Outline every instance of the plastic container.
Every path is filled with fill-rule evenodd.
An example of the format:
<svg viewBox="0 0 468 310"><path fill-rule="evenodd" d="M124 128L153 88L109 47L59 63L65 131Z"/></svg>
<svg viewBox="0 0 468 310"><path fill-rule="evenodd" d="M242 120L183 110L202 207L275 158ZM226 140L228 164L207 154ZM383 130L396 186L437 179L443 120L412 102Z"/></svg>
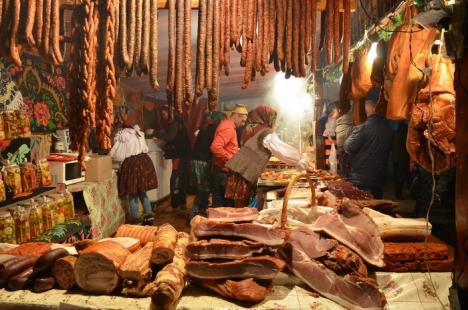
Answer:
<svg viewBox="0 0 468 310"><path fill-rule="evenodd" d="M13 214L13 218L15 223L15 230L16 240L17 244L19 244L27 242L30 240L30 233L29 216L28 212L24 207L18 206L17 206Z"/></svg>
<svg viewBox="0 0 468 310"><path fill-rule="evenodd" d="M51 229L56 225L55 220L56 216L55 215L55 211L53 207L51 199L45 196L43 196L38 199L38 203L39 207L41 210L43 222L43 227L44 231L46 231Z"/></svg>
<svg viewBox="0 0 468 310"><path fill-rule="evenodd" d="M14 244L16 243L15 224L14 220L11 214L7 211L2 211L4 212L0 212L0 243L7 243Z"/></svg>

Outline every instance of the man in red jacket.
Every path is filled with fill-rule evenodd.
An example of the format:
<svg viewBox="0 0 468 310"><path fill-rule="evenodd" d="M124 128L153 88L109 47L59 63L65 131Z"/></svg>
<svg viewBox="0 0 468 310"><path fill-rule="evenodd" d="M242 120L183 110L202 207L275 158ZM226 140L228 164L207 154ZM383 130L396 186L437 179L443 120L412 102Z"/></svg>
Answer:
<svg viewBox="0 0 468 310"><path fill-rule="evenodd" d="M236 129L245 125L248 115L248 111L244 105L236 105L229 118L221 122L217 128L210 149L213 156L212 162L213 166L213 184L212 188L213 202L213 207L229 206L233 206L233 201L225 198L225 193L228 170L225 165L239 149L237 137Z"/></svg>

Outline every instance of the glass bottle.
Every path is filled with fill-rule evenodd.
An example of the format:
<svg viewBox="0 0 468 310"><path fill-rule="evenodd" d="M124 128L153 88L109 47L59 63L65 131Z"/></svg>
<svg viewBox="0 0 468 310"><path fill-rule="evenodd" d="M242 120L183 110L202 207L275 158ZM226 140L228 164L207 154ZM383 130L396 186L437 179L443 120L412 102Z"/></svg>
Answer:
<svg viewBox="0 0 468 310"><path fill-rule="evenodd" d="M16 243L15 224L15 223L11 214L7 211L2 211L4 212L0 212L0 243L7 243L14 244Z"/></svg>

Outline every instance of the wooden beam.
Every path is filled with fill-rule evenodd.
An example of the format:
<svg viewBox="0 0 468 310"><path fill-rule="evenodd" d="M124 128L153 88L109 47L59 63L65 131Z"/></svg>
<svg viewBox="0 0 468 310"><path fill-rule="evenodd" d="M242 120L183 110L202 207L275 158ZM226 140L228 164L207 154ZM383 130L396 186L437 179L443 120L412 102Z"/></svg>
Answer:
<svg viewBox="0 0 468 310"><path fill-rule="evenodd" d="M466 254L467 246L465 241L468 236L468 147L466 141L468 134L468 95L467 91L468 71L468 54L465 52L463 59L456 68L455 77L459 81L455 81L455 85L458 85L456 96L456 134L457 156L456 195L455 217L457 237L456 270L456 280L461 288L468 290L468 267L467 260L468 258Z"/></svg>
<svg viewBox="0 0 468 310"><path fill-rule="evenodd" d="M317 6L317 10L320 11L324 11L326 8L327 0L318 0ZM82 2L79 0L60 0L62 5L77 5L75 4ZM155 0L158 1L158 8L163 9L167 9L168 7L168 0ZM192 8L194 9L198 9L199 4L199 0L192 0ZM351 1L351 10L355 12L356 6L356 0L348 0ZM340 0L340 11L344 11L343 6L343 1L346 1L344 0ZM298 1L296 0L289 0L292 1Z"/></svg>

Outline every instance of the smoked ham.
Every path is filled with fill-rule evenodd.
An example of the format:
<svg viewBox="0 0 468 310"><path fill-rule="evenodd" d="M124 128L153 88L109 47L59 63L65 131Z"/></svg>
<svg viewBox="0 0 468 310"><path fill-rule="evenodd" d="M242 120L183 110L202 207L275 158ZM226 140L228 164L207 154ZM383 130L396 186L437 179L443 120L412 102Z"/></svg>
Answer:
<svg viewBox="0 0 468 310"><path fill-rule="evenodd" d="M136 252L127 256L126 260L119 268L119 274L123 280L123 289L122 293L126 295L145 296L144 288L151 282L152 277L152 273L150 260L153 247L153 243L149 242L142 248Z"/></svg>
<svg viewBox="0 0 468 310"><path fill-rule="evenodd" d="M108 241L98 242L82 251L79 256L75 266L75 278L78 286L86 292L98 294L108 294L115 290L120 283L120 278L118 274L118 269L125 261L125 260L130 253L125 247L118 243L110 240Z"/></svg>
<svg viewBox="0 0 468 310"><path fill-rule="evenodd" d="M76 282L75 277L74 270L77 259L77 257L69 255L61 258L56 261L53 267L52 273L54 277L56 282L61 289L68 290L75 286Z"/></svg>
<svg viewBox="0 0 468 310"><path fill-rule="evenodd" d="M239 260L223 262L195 261L189 261L187 268L188 274L192 277L200 279L206 279L247 278L252 278L268 280L274 279L278 273L282 271L285 265L283 261L277 258L266 256L257 256L255 257L249 257Z"/></svg>
<svg viewBox="0 0 468 310"><path fill-rule="evenodd" d="M313 231L325 233L357 252L364 260L373 265L380 267L384 266L383 257L383 252L384 246L377 226L370 217L366 214L358 207L345 201L337 210L319 217L313 226Z"/></svg>
<svg viewBox="0 0 468 310"><path fill-rule="evenodd" d="M175 248L177 240L177 231L172 225L168 224L164 224L159 227L158 233L154 243L151 258L151 263L159 265L164 265L172 262L174 255Z"/></svg>
<svg viewBox="0 0 468 310"><path fill-rule="evenodd" d="M204 280L193 279L194 282L202 287L206 288L217 293L222 296L232 300L257 303L264 300L272 288L272 281L262 281L251 278L246 279L236 280L224 279L218 280L202 279ZM264 282L264 284L259 282Z"/></svg>
<svg viewBox="0 0 468 310"><path fill-rule="evenodd" d="M307 247L316 247L313 243L321 240L318 236L305 243L297 242L297 238L301 234L296 234L291 236L283 246L279 249L278 254L286 263L289 269L306 284L314 290L324 296L348 309L383 309L386 303L385 296L378 289L378 287L374 280L364 275L357 273L348 271L344 275L338 274L329 268L317 258L323 254L317 254L318 252L307 251ZM312 231L307 234L314 234Z"/></svg>
<svg viewBox="0 0 468 310"><path fill-rule="evenodd" d="M129 237L139 239L143 245L149 242L155 242L157 235L158 227L154 226L146 226L136 225L124 224L119 227L116 234L116 237Z"/></svg>
<svg viewBox="0 0 468 310"><path fill-rule="evenodd" d="M281 245L286 237L285 231L278 229L272 229L259 224L249 223L244 223L238 224L213 221L200 216L197 216L192 219L191 225L193 233L198 237L222 236L239 237L263 243L264 245L275 246Z"/></svg>
<svg viewBox="0 0 468 310"><path fill-rule="evenodd" d="M150 293L152 301L152 306L156 306L159 309L170 309L179 299L185 286L186 277L187 273L186 268L186 264L187 258L185 254L186 252L186 248L189 242L189 234L182 232L177 235L177 242L174 259L172 263L167 265L158 273L154 282L150 284L150 288L146 288Z"/></svg>
<svg viewBox="0 0 468 310"><path fill-rule="evenodd" d="M411 23L409 18L417 13L407 10L405 17L405 23L401 26L397 28L389 42L384 85L384 93L388 101L387 112L387 118L394 120L402 120L409 119L413 103L415 102L418 91L422 87L421 83L425 77L421 68L424 68L430 52L430 48L435 40L438 30L435 28L422 28Z"/></svg>
<svg viewBox="0 0 468 310"><path fill-rule="evenodd" d="M371 78L372 68L372 63L369 63L367 55L368 55L369 50L368 48L365 48L355 51L354 56L354 61L351 68L351 90L350 99L355 100L359 100L365 98L368 92L372 86Z"/></svg>
<svg viewBox="0 0 468 310"><path fill-rule="evenodd" d="M456 162L455 151L455 97L450 94L432 95L432 113L431 113L429 104L425 103L418 103L414 105L410 120L408 126L407 149L411 159L415 161L427 171L432 171L432 165L431 154L434 158L434 173L439 174L449 169L454 166ZM429 131L429 122L432 114L432 131ZM430 153L428 149L428 142L432 152Z"/></svg>

